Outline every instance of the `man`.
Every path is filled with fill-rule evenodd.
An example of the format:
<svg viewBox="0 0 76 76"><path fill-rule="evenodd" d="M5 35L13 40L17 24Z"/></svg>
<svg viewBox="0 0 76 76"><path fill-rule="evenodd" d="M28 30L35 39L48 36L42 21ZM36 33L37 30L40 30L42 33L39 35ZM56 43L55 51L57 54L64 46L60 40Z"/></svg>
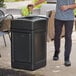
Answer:
<svg viewBox="0 0 76 76"><path fill-rule="evenodd" d="M55 35L54 40L55 52L53 58L53 60L57 61L59 59L60 47L60 37L63 25L65 26L65 47L64 51L65 49L64 56L64 65L67 66L71 66L70 57L71 50L72 44L72 39L71 38L73 26L74 18L74 14L73 9L76 8L76 4L75 4L74 0L57 0L56 10L55 21Z"/></svg>

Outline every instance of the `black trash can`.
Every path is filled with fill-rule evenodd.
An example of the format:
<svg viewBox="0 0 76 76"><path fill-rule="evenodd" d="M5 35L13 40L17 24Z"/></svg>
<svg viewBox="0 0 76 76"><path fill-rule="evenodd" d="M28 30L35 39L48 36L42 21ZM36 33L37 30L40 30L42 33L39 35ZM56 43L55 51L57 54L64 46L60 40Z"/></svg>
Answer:
<svg viewBox="0 0 76 76"><path fill-rule="evenodd" d="M34 70L45 66L46 64L46 41L47 35L46 37L47 29L47 18L38 16L29 16L27 17L18 18L16 19L11 21L11 65L14 69L15 68L30 70Z"/></svg>

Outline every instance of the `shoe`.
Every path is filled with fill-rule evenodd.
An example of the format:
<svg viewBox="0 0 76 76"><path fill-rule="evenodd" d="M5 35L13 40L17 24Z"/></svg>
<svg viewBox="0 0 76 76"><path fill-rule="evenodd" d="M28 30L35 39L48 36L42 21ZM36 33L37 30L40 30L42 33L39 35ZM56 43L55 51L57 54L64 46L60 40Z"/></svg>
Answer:
<svg viewBox="0 0 76 76"><path fill-rule="evenodd" d="M53 58L53 60L57 61L58 59L59 61L59 56L58 56L60 51L55 51Z"/></svg>
<svg viewBox="0 0 76 76"><path fill-rule="evenodd" d="M59 60L59 57L57 56L53 56L53 60L55 61Z"/></svg>
<svg viewBox="0 0 76 76"><path fill-rule="evenodd" d="M71 66L71 62L69 61L65 61L64 65L67 66Z"/></svg>

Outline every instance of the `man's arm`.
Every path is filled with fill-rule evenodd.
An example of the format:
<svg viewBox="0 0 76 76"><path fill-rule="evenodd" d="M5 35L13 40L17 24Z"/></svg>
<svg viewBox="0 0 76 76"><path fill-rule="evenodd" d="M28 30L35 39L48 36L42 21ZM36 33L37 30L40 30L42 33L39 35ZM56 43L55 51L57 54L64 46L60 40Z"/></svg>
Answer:
<svg viewBox="0 0 76 76"><path fill-rule="evenodd" d="M35 3L34 6L35 6L44 2L46 0L37 0L39 1Z"/></svg>
<svg viewBox="0 0 76 76"><path fill-rule="evenodd" d="M65 5L61 6L61 10L64 11L69 10L67 9L72 9L76 8L76 2L75 4L67 5Z"/></svg>

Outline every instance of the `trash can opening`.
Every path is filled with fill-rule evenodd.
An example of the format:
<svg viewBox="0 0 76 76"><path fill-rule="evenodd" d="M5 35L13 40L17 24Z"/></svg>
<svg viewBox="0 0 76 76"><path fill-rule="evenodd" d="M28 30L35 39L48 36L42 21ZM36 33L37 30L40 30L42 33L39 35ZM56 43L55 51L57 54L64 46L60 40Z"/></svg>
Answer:
<svg viewBox="0 0 76 76"><path fill-rule="evenodd" d="M29 20L33 20L46 18L48 17L36 16L27 16L25 17L21 17L16 19L21 19L25 20L25 19Z"/></svg>

